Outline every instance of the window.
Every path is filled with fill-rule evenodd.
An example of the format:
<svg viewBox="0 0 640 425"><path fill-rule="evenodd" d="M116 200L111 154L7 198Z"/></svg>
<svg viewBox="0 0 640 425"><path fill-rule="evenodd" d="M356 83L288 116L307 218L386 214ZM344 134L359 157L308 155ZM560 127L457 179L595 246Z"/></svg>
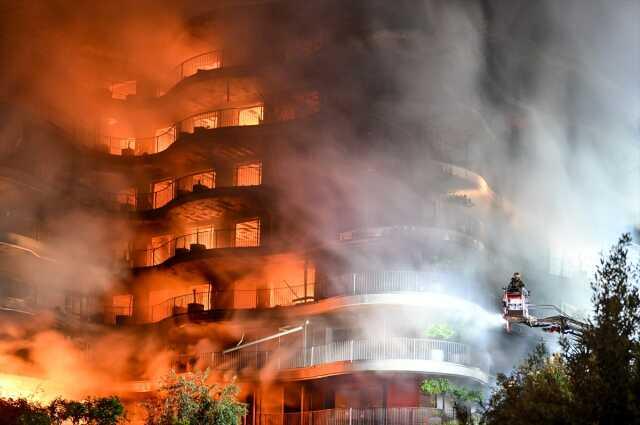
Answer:
<svg viewBox="0 0 640 425"><path fill-rule="evenodd" d="M260 245L260 220L258 219L248 221L235 224L235 247L255 247Z"/></svg>
<svg viewBox="0 0 640 425"><path fill-rule="evenodd" d="M213 129L219 127L218 112L210 112L212 113L207 113L199 115L193 118L193 127L195 128L200 127L198 128Z"/></svg>
<svg viewBox="0 0 640 425"><path fill-rule="evenodd" d="M109 88L113 99L117 99L126 100L127 96L131 95L135 95L137 90L137 84L135 80L130 81L126 81L112 84Z"/></svg>
<svg viewBox="0 0 640 425"><path fill-rule="evenodd" d="M255 125L259 125L263 119L263 114L264 106L257 106L249 108L239 110L238 121L238 126Z"/></svg>
<svg viewBox="0 0 640 425"><path fill-rule="evenodd" d="M253 186L261 184L261 179L262 163L258 161L256 162L240 165L236 167L235 178L235 186Z"/></svg>
<svg viewBox="0 0 640 425"><path fill-rule="evenodd" d="M120 140L120 147L122 155L125 149L134 150L135 150L136 144L136 139L134 138L126 138Z"/></svg>
<svg viewBox="0 0 640 425"><path fill-rule="evenodd" d="M159 208L165 205L173 199L173 183L171 179L160 181L153 184L153 208Z"/></svg>
<svg viewBox="0 0 640 425"><path fill-rule="evenodd" d="M175 141L176 135L176 128L172 126L156 130L155 135L155 153L160 152L165 150Z"/></svg>
<svg viewBox="0 0 640 425"><path fill-rule="evenodd" d="M190 248L191 244L204 245L206 249L210 249L217 248L216 232L213 226L208 226L206 227L195 227L190 230L185 238L185 248Z"/></svg>
<svg viewBox="0 0 640 425"><path fill-rule="evenodd" d="M116 295L112 297L112 308L115 314L119 315L128 316L132 315L133 295Z"/></svg>
<svg viewBox="0 0 640 425"><path fill-rule="evenodd" d="M164 235L151 238L151 243L148 247L147 254L147 258L146 265L154 265L159 264L171 257L174 253L171 248L171 241L172 235Z"/></svg>
<svg viewBox="0 0 640 425"><path fill-rule="evenodd" d="M128 209L135 209L136 201L136 193L134 188L129 188L118 192L117 197L117 201L123 208Z"/></svg>
<svg viewBox="0 0 640 425"><path fill-rule="evenodd" d="M215 188L215 171L209 171L207 172L200 173L192 176L193 182L193 186L198 186L210 189Z"/></svg>

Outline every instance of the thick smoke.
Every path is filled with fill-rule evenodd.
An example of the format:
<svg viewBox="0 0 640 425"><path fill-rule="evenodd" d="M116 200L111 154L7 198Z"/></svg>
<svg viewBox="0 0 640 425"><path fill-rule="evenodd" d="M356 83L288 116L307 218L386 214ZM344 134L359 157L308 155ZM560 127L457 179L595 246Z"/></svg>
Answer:
<svg viewBox="0 0 640 425"><path fill-rule="evenodd" d="M638 4L633 1L574 0L530 2L526 0L440 1L387 4L390 13L380 13L382 1L348 11L355 18L328 28L330 46L320 52L330 58L319 73L338 93L323 107L331 110L328 128L310 128L323 142L285 153L272 178L282 186L279 208L290 220L289 232L326 245L345 270L403 268L420 272L447 262L447 256L466 263L474 282L442 281L444 292L494 299L481 284L483 277L496 284L506 280L513 264L547 272L555 258L590 263L598 250L611 243L621 231L638 222L638 184L640 168L638 145L639 92ZM177 8L166 2L111 2L70 6L63 1L20 4L4 10L6 62L11 64L0 87L2 98L53 105L54 114L72 122L99 115L103 108L88 88L107 87L111 78L154 80L159 72L207 48L187 31L185 12L196 12L193 4ZM51 273L52 285L76 289L80 286L103 290L122 280L123 269L108 263L114 252L99 249L128 239L130 229L79 207L62 215L54 227L54 250L65 255L59 262L66 273ZM488 251L505 254L504 263L474 249L440 253L436 261L404 252L382 252L376 257L335 246L336 233L366 227L437 225L447 214L480 215L484 224L481 238ZM484 178L464 187L475 208L450 207L431 222L432 201L444 195L433 188L447 162L461 164ZM26 345L37 359L49 356L39 345L65 346L58 336L45 331L28 337L20 333L0 351L4 357ZM589 299L586 280L560 294L545 281L533 283L540 296L557 303L568 300L580 304ZM12 152L19 136L4 128L1 153ZM63 154L57 174L46 178L73 185L73 178L65 175L66 162ZM367 36L341 39L353 24ZM378 320L360 326L369 335L376 335ZM504 264L500 276L488 275L495 263ZM86 372L101 383L103 370L90 370ZM68 364L61 362L62 368L47 374L57 379ZM36 201L29 212L36 217L41 206ZM126 346L130 341L116 340L114 346ZM24 274L39 273L25 265ZM203 282L214 273L203 271ZM203 339L195 349L210 343Z"/></svg>

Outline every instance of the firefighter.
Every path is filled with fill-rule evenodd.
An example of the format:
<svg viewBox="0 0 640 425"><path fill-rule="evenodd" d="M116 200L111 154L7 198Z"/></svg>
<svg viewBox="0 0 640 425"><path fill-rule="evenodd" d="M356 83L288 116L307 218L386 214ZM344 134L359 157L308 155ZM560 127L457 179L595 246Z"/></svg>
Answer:
<svg viewBox="0 0 640 425"><path fill-rule="evenodd" d="M521 277L520 273L516 272L517 273L514 273L507 289L508 292L522 292L525 287L525 285Z"/></svg>

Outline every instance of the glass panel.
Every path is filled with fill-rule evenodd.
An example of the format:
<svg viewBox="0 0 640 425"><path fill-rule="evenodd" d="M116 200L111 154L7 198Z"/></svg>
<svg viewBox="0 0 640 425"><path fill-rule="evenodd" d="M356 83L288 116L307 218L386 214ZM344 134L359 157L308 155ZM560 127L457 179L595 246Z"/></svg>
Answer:
<svg viewBox="0 0 640 425"><path fill-rule="evenodd" d="M134 188L130 188L120 191L117 195L117 201L120 205L128 207L132 209L135 208L136 200L136 193Z"/></svg>
<svg viewBox="0 0 640 425"><path fill-rule="evenodd" d="M238 120L238 125L242 126L249 125L259 125L263 118L263 106L255 106L257 107L248 108L240 110Z"/></svg>
<svg viewBox="0 0 640 425"><path fill-rule="evenodd" d="M215 172L209 171L210 172L205 172L193 175L192 177L193 185L194 187L198 187L211 189L215 187Z"/></svg>
<svg viewBox="0 0 640 425"><path fill-rule="evenodd" d="M128 81L117 83L112 84L110 87L111 94L113 99L117 99L126 100L127 96L131 95L135 95L137 90L137 84L135 80L131 80L133 81Z"/></svg>
<svg viewBox="0 0 640 425"><path fill-rule="evenodd" d="M176 136L176 132L175 127L171 127L163 128L156 131L155 136L156 141L155 152L160 152L166 150L175 140Z"/></svg>
<svg viewBox="0 0 640 425"><path fill-rule="evenodd" d="M153 188L153 208L159 208L165 205L173 199L173 189L172 181L173 180L169 179L154 183Z"/></svg>
<svg viewBox="0 0 640 425"><path fill-rule="evenodd" d="M236 186L252 186L261 184L261 172L262 164L263 163L259 162L252 163L241 165L236 168Z"/></svg>
<svg viewBox="0 0 640 425"><path fill-rule="evenodd" d="M235 229L235 247L254 247L260 245L260 222L259 218L254 220L248 221L236 224Z"/></svg>

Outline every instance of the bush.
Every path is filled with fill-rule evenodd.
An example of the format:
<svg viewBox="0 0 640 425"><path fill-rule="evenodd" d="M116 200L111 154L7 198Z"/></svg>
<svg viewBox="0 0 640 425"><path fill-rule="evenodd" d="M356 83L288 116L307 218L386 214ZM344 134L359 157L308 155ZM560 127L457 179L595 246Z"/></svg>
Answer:
<svg viewBox="0 0 640 425"><path fill-rule="evenodd" d="M147 400L143 405L147 412L146 425L238 425L242 416L247 412L246 405L236 400L240 389L233 383L225 386L211 385L206 384L208 373L197 373L179 376L172 372L164 378L159 394Z"/></svg>

